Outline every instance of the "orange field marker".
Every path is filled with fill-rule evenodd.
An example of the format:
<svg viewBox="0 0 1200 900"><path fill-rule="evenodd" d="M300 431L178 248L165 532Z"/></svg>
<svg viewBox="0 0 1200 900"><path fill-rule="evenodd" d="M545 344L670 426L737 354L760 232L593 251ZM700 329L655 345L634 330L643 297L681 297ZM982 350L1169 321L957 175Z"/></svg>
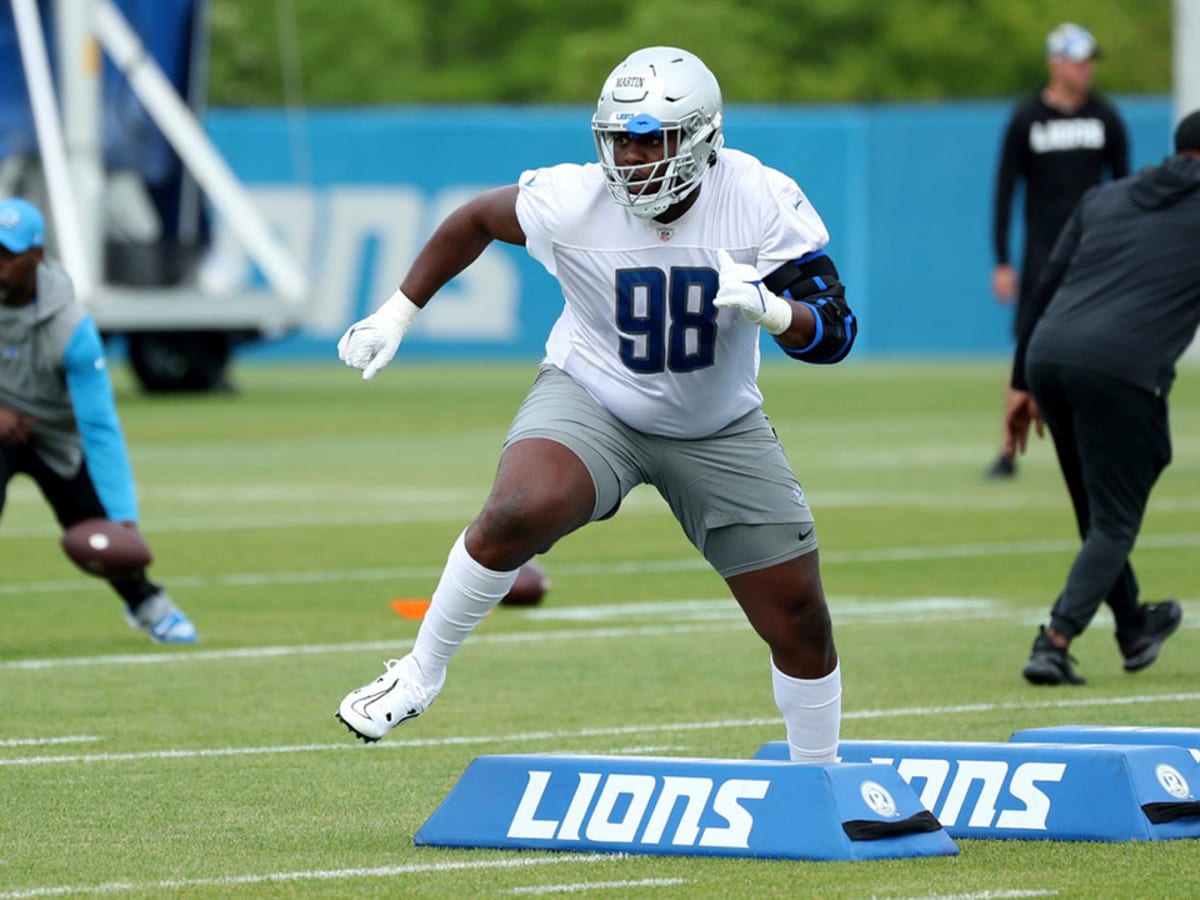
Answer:
<svg viewBox="0 0 1200 900"><path fill-rule="evenodd" d="M423 619L432 602L428 599L393 599L390 604L395 612L403 618L418 621Z"/></svg>

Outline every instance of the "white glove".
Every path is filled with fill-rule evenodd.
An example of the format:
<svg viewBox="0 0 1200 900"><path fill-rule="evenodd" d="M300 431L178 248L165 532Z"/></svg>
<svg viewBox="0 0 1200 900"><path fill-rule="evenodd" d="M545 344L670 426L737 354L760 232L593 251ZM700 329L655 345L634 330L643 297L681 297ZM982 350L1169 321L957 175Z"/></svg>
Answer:
<svg viewBox="0 0 1200 900"><path fill-rule="evenodd" d="M749 265L736 263L726 250L718 248L719 274L719 290L714 300L714 305L719 308L732 308L740 310L747 320L762 327L773 335L780 335L792 325L792 307L788 301L774 294L763 285L761 277L755 268Z"/></svg>
<svg viewBox="0 0 1200 900"><path fill-rule="evenodd" d="M337 345L339 358L347 365L363 370L363 380L370 380L393 359L404 336L420 309L398 289L390 298L373 313L350 327L343 335Z"/></svg>

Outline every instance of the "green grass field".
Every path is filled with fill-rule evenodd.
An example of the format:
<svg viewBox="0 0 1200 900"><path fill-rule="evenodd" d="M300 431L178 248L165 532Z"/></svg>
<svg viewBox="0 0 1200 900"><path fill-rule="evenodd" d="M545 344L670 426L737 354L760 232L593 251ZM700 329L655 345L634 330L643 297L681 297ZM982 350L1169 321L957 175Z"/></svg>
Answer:
<svg viewBox="0 0 1200 900"><path fill-rule="evenodd" d="M507 424L533 375L534 365L440 367L399 361L370 385L339 365L292 367L245 363L235 371L240 396L141 396L118 371L118 394L140 488L144 529L157 555L152 572L195 620L203 638L195 648L161 649L127 627L107 586L77 573L57 548L57 528L30 481L13 482L0 531L0 798L0 896L256 897L475 896L584 893L590 897L1168 897L1200 893L1200 850L1194 840L1117 844L959 840L959 857L854 863L417 849L411 838L477 755L563 752L744 758L783 733L770 694L767 656L716 575L707 570L653 491L635 490L618 517L568 537L543 558L554 584L539 609L498 608L457 656L444 692L430 712L371 747L355 742L331 715L341 697L407 650L417 626L392 612L390 599L428 597L450 544L486 496ZM1049 441L1037 442L1010 484L981 480L998 442L1003 368L999 363L865 363L826 368L767 363L761 380L770 413L817 515L825 580L844 672L844 739L1005 740L1014 729L1057 724L1200 725L1200 566L1200 373L1184 369L1172 401L1176 461L1157 486L1134 559L1146 598L1181 597L1186 621L1152 668L1133 676L1123 673L1105 612L1072 648L1089 683L1079 688L1031 688L1018 674L1078 544Z"/></svg>

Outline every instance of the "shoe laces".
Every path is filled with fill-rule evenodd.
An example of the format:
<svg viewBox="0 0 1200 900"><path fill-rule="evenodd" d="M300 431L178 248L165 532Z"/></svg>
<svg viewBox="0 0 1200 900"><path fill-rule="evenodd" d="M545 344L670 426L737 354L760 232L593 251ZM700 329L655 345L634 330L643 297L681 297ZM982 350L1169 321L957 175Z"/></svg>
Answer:
<svg viewBox="0 0 1200 900"><path fill-rule="evenodd" d="M1069 651L1069 647L1059 647L1050 640L1050 652L1060 657L1065 660L1070 664L1078 666L1078 659Z"/></svg>
<svg viewBox="0 0 1200 900"><path fill-rule="evenodd" d="M1034 648L1035 652L1042 652L1065 660L1071 664L1078 665L1078 661L1075 656L1069 652L1069 645L1066 647L1059 647L1052 639L1047 629L1043 626L1040 631Z"/></svg>
<svg viewBox="0 0 1200 900"><path fill-rule="evenodd" d="M432 696L436 696L437 687L430 685L423 679L427 678L414 658L411 666L405 671L395 672L403 663L404 659L391 658L385 661L386 671L381 679L385 678L394 673L407 694L419 702L424 703Z"/></svg>

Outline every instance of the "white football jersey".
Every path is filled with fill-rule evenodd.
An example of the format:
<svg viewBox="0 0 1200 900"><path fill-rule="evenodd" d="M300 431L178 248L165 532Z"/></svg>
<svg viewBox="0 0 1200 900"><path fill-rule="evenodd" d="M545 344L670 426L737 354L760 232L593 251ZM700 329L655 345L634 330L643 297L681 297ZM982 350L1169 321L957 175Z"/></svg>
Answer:
<svg viewBox="0 0 1200 900"><path fill-rule="evenodd" d="M565 164L523 172L516 209L530 252L560 283L566 306L547 339L546 360L567 372L617 418L639 431L668 437L695 438L708 436L762 403L757 381L759 362L759 328L734 309L719 310L712 304L719 287L717 249L726 249L737 262L752 264L763 275L826 246L829 238L823 222L794 181L747 154L724 148L704 177L696 204L670 225L637 218L610 197L599 164Z"/></svg>

